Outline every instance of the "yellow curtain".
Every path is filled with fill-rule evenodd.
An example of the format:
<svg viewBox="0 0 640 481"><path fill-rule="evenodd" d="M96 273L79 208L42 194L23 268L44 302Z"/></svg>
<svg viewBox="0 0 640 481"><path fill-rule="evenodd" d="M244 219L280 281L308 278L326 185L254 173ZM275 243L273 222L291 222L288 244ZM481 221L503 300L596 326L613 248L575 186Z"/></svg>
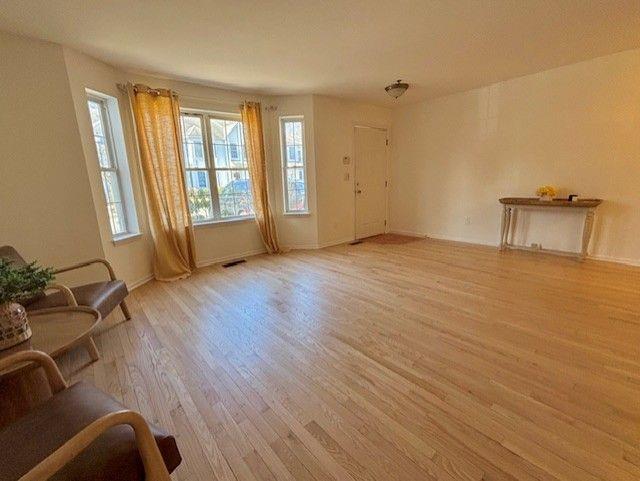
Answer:
<svg viewBox="0 0 640 481"><path fill-rule="evenodd" d="M264 243L269 253L279 253L280 251L273 214L270 207L268 196L267 174L260 103L254 102L246 102L241 105L241 111L245 141L247 152L255 215Z"/></svg>
<svg viewBox="0 0 640 481"><path fill-rule="evenodd" d="M180 121L178 99L174 92L162 89L151 89L143 85L130 85L128 86L135 122L151 229L155 249L154 262L154 274L156 279L166 281L175 280L189 276L195 267L195 257L193 227L189 213L187 195L185 185L185 174L182 157Z"/></svg>

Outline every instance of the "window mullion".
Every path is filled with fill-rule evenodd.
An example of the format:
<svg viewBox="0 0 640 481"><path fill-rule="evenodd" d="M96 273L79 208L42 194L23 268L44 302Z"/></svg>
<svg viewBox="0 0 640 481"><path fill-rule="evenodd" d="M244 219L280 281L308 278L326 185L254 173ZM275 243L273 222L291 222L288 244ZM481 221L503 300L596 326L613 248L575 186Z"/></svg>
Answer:
<svg viewBox="0 0 640 481"><path fill-rule="evenodd" d="M209 178L213 215L214 219L221 219L221 214L219 196L216 173L214 153L213 149L212 134L210 130L211 124L209 116L203 115L200 120L204 123L203 133L205 138L204 140L206 144L205 153L207 167L207 171Z"/></svg>

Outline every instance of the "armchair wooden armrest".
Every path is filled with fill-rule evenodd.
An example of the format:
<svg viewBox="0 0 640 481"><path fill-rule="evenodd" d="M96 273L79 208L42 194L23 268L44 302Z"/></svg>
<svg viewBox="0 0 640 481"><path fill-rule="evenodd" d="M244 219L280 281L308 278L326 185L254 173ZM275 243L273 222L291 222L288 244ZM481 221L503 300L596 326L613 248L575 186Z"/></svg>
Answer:
<svg viewBox="0 0 640 481"><path fill-rule="evenodd" d="M116 280L115 273L110 263L105 259L100 258L96 258L90 260L61 268L53 271L54 274L57 274L89 266L94 264L99 263L103 264L107 270L112 281Z"/></svg>
<svg viewBox="0 0 640 481"><path fill-rule="evenodd" d="M137 447L143 462L145 473L145 480L150 481L170 481L170 477L155 440L144 418L138 413L128 410L121 410L103 416L86 427L19 479L22 481L40 481L48 479L65 465L77 456L99 436L111 427L124 424L130 425L134 430ZM116 478L118 473L113 473Z"/></svg>
<svg viewBox="0 0 640 481"><path fill-rule="evenodd" d="M73 293L70 288L64 285L60 284L52 283L47 286L46 290L54 289L59 291L63 294L67 301L68 306L74 307L79 305L78 304Z"/></svg>
<svg viewBox="0 0 640 481"><path fill-rule="evenodd" d="M41 351L30 350L26 351L21 351L8 356L4 359L0 359L0 372L16 364L27 362L34 362L43 368L52 393L54 394L67 388L67 384L57 366L51 357Z"/></svg>

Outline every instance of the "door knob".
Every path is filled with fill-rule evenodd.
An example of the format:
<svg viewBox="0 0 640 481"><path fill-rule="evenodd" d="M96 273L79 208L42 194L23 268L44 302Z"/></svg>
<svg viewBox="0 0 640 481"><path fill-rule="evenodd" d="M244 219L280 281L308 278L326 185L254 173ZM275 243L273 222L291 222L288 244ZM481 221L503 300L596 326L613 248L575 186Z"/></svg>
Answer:
<svg viewBox="0 0 640 481"><path fill-rule="evenodd" d="M361 194L363 192L360 190L356 190L357 195L358 194Z"/></svg>

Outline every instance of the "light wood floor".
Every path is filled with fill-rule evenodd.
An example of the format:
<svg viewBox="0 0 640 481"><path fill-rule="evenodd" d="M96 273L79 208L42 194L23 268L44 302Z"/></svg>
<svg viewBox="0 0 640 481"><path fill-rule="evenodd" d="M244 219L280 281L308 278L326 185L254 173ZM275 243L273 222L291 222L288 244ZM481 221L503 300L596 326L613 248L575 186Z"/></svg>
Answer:
<svg viewBox="0 0 640 481"><path fill-rule="evenodd" d="M86 378L176 435L184 460L173 477L180 480L534 480L640 480L640 269L593 261L584 262L522 252L497 253L496 249L424 240L397 245L368 243L274 256L258 256L227 270L218 266L201 269L188 280L172 283L150 282L131 293L132 322L106 321L106 329L96 340L103 359L88 367L82 349L60 360L71 379Z"/></svg>

